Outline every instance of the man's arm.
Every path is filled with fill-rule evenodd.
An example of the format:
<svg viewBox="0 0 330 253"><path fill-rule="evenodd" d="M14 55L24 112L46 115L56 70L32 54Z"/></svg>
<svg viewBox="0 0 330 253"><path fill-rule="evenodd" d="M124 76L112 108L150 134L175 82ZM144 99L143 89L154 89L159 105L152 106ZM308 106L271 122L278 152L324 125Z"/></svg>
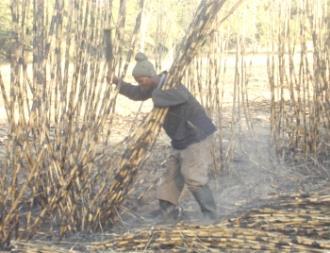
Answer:
<svg viewBox="0 0 330 253"><path fill-rule="evenodd" d="M156 107L168 107L178 105L184 103L188 100L189 96L189 91L182 85L178 85L177 87L166 90L156 89L153 91L152 96L153 102Z"/></svg>
<svg viewBox="0 0 330 253"><path fill-rule="evenodd" d="M119 93L126 96L131 99L137 101L142 101L146 100L151 97L151 93L148 91L144 91L138 86L132 85L132 84L121 81L119 88Z"/></svg>

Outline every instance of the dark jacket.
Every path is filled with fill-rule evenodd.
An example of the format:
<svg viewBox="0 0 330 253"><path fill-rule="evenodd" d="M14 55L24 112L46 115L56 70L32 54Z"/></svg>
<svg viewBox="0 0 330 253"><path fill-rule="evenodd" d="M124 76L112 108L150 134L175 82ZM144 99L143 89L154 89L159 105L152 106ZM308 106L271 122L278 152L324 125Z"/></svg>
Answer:
<svg viewBox="0 0 330 253"><path fill-rule="evenodd" d="M201 141L214 132L215 132L216 128L200 104L192 95L186 87L180 84L173 88L166 90L162 90L158 87L150 90L144 90L139 86L132 85L128 83L122 82L119 92L124 95L133 100L145 100L152 98L155 107L169 107L169 109L164 122L163 127L167 134L171 139L172 146L176 149L183 149L193 143Z"/></svg>

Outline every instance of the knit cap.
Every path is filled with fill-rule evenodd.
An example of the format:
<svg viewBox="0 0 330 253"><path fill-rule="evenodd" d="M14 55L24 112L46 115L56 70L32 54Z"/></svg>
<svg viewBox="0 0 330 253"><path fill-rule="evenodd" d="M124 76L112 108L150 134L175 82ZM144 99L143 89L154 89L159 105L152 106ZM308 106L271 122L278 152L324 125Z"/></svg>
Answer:
<svg viewBox="0 0 330 253"><path fill-rule="evenodd" d="M135 59L137 63L136 64L132 72L132 75L135 77L146 76L151 77L156 75L156 73L155 69L153 65L148 59L146 55L140 52L136 54Z"/></svg>

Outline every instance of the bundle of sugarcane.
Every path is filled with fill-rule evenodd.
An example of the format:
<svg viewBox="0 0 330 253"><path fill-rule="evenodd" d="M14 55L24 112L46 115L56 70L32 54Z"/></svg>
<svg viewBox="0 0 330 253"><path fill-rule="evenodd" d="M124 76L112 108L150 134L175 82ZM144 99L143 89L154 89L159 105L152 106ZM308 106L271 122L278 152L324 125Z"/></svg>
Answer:
<svg viewBox="0 0 330 253"><path fill-rule="evenodd" d="M236 218L226 220L217 224L205 225L182 224L172 225L160 225L152 228L148 227L134 232L130 232L120 235L114 235L108 241L95 242L83 247L87 251L92 252L112 250L119 251L134 251L147 250L156 251L169 250L173 252L217 252L221 251L240 252L254 251L271 252L329 252L330 248L330 194L326 193L315 193L311 195L297 195L280 197L261 208L253 210ZM14 244L17 252L51 252L62 252L63 248L56 249L39 243L35 244L19 242Z"/></svg>
<svg viewBox="0 0 330 253"><path fill-rule="evenodd" d="M88 248L92 251L103 250L109 248L120 251L149 249L153 250L166 249L181 251L223 250L232 252L254 250L265 252L329 252L330 248L330 194L315 194L311 195L299 195L280 197L274 202L256 210L253 210L237 218L232 219L213 225L199 225L201 226L180 224L176 226L168 227L161 227L149 228L132 233L128 233L115 236L107 242L99 242L91 244Z"/></svg>
<svg viewBox="0 0 330 253"><path fill-rule="evenodd" d="M245 228L231 228L224 225L196 226L188 225L180 225L175 227L157 228L141 231L137 233L129 233L119 236L113 238L107 242L95 243L87 248L92 252L100 251L110 249L124 252L142 250L151 250L155 251L168 249L167 250L182 252L220 251L241 252L253 251L272 252L327 252L330 248L330 244L329 240L319 241L312 240L307 237L302 236L296 237L291 237L280 233L263 231L255 229Z"/></svg>
<svg viewBox="0 0 330 253"><path fill-rule="evenodd" d="M66 252L74 253L78 253L79 251L55 245L50 244L52 243L38 242L37 242L17 241L15 241L12 243L14 247L11 252L17 252L36 253L68 253Z"/></svg>
<svg viewBox="0 0 330 253"><path fill-rule="evenodd" d="M234 227L251 228L265 231L282 233L288 236L302 236L313 240L314 245L317 246L317 241L327 240L327 247L329 247L330 229L330 194L314 194L312 195L301 195L278 198L275 204L265 206L261 209L251 211L243 216L233 219L228 220L228 226Z"/></svg>
<svg viewBox="0 0 330 253"><path fill-rule="evenodd" d="M99 252L112 251L119 252L156 251L187 252L247 252L251 251L274 252L327 252L330 248L329 240L319 241L315 241L303 236L295 237L291 237L280 233L263 231L249 228L231 228L224 225L206 225L202 226L186 225L182 224L174 227L160 227L143 230L136 233L127 233L123 235L114 236L110 241L95 243L88 246L82 251L93 252ZM16 242L14 252L24 252L28 253L37 252L42 252L46 253L51 252L77 252L63 249L65 248L39 243Z"/></svg>

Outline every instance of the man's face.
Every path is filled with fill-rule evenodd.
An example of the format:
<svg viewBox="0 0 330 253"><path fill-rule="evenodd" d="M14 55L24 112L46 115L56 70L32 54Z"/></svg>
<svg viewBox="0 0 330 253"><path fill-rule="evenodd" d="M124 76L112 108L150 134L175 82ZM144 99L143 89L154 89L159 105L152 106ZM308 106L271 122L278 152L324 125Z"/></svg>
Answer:
<svg viewBox="0 0 330 253"><path fill-rule="evenodd" d="M149 89L153 87L154 85L154 81L152 77L144 76L140 76L138 77L134 77L134 78L136 81L141 87L141 88L145 89Z"/></svg>

